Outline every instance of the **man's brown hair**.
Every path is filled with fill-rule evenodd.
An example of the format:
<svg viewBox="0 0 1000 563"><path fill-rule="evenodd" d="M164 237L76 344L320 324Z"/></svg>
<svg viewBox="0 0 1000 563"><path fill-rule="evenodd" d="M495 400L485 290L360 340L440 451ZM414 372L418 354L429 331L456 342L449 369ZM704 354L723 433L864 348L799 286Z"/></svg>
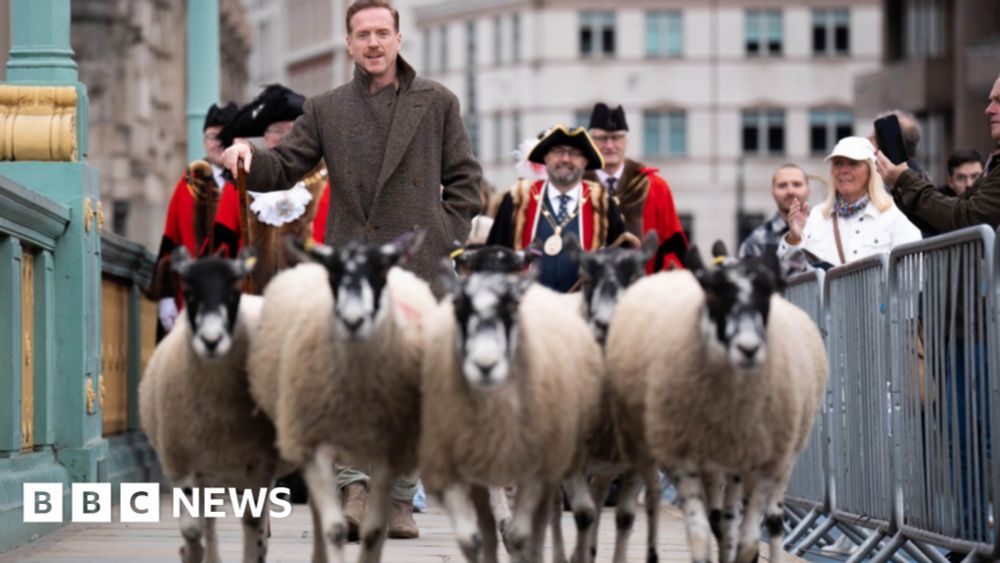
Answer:
<svg viewBox="0 0 1000 563"><path fill-rule="evenodd" d="M391 4L388 0L355 0L348 8L346 14L346 27L348 34L352 34L352 28L351 21L354 15L360 11L371 8L382 8L386 9L392 14L395 28L395 32L399 33L399 13Z"/></svg>

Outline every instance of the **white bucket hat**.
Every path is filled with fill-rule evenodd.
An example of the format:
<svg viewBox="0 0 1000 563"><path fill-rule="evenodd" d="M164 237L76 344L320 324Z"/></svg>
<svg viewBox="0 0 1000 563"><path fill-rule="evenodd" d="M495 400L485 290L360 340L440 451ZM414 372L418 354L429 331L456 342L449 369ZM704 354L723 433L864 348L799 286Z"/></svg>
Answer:
<svg viewBox="0 0 1000 563"><path fill-rule="evenodd" d="M858 136L851 136L840 139L829 155L823 161L828 161L833 158L839 156L858 161L866 161L875 162L875 148L867 138Z"/></svg>

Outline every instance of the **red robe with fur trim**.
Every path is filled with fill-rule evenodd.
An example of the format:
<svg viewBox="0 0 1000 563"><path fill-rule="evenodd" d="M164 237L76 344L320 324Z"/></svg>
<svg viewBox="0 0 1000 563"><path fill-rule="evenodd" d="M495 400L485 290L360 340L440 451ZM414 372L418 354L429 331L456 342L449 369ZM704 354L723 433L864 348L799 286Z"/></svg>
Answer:
<svg viewBox="0 0 1000 563"><path fill-rule="evenodd" d="M507 246L516 250L522 250L531 244L537 221L544 219L539 212L545 181L539 180L533 183L526 181L520 181L504 196L486 244ZM585 250L591 251L604 247L610 242L614 242L625 230L621 215L613 198L609 197L605 188L598 182L583 181L582 206L580 212L582 231L582 245Z"/></svg>

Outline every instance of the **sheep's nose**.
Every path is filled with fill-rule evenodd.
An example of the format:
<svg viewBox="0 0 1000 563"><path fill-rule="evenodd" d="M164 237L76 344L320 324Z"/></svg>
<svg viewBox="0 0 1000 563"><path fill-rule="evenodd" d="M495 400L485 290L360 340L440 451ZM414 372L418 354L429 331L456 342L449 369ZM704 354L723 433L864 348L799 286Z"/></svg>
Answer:
<svg viewBox="0 0 1000 563"><path fill-rule="evenodd" d="M350 333L356 333L361 327L363 323L364 319L360 317L354 319L342 319L342 321Z"/></svg>
<svg viewBox="0 0 1000 563"><path fill-rule="evenodd" d="M496 362L492 362L488 364L484 364L477 362L475 364L477 369L479 370L484 380L489 380L493 371L497 364Z"/></svg>
<svg viewBox="0 0 1000 563"><path fill-rule="evenodd" d="M214 352L218 346L221 340L221 337L211 338L203 336L201 339L205 347L208 352Z"/></svg>
<svg viewBox="0 0 1000 563"><path fill-rule="evenodd" d="M757 352L760 346L754 345L749 345L737 344L737 349L748 359L752 359Z"/></svg>

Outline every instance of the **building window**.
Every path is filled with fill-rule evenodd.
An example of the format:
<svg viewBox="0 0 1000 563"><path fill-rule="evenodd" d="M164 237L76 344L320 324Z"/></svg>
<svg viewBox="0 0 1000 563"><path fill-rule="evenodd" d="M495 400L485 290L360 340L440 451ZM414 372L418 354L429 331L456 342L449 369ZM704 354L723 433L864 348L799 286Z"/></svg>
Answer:
<svg viewBox="0 0 1000 563"><path fill-rule="evenodd" d="M127 226L130 207L130 202L127 200L114 200L112 206L112 231L116 234L123 236L127 236Z"/></svg>
<svg viewBox="0 0 1000 563"><path fill-rule="evenodd" d="M643 113L644 129L644 154L649 157L671 157L684 156L686 152L686 115L684 111L668 111L648 110Z"/></svg>
<svg viewBox="0 0 1000 563"><path fill-rule="evenodd" d="M583 11L580 16L580 54L585 57L612 57L615 53L615 13L610 11Z"/></svg>
<svg viewBox="0 0 1000 563"><path fill-rule="evenodd" d="M849 51L849 11L845 9L813 9L813 55L847 55Z"/></svg>
<svg viewBox="0 0 1000 563"><path fill-rule="evenodd" d="M497 112L494 116L493 130L494 128L494 158L497 163L503 162L505 154L503 139L503 115Z"/></svg>
<svg viewBox="0 0 1000 563"><path fill-rule="evenodd" d="M512 23L512 63L519 63L521 56L521 20L519 14L516 13L512 15L511 25Z"/></svg>
<svg viewBox="0 0 1000 563"><path fill-rule="evenodd" d="M755 9L746 11L746 49L748 56L780 56L782 52L782 14L780 10L761 10Z"/></svg>
<svg viewBox="0 0 1000 563"><path fill-rule="evenodd" d="M694 233L694 215L689 212L679 212L678 217L688 242L689 248L695 244Z"/></svg>
<svg viewBox="0 0 1000 563"><path fill-rule="evenodd" d="M683 23L681 11L655 11L646 13L646 54L650 57L681 57L683 50Z"/></svg>
<svg viewBox="0 0 1000 563"><path fill-rule="evenodd" d="M522 117L520 111L516 111L511 114L512 136L512 143L513 147L510 152L512 152L518 148L522 140L522 125L521 121Z"/></svg>
<svg viewBox="0 0 1000 563"><path fill-rule="evenodd" d="M448 31L447 26L442 26L439 31L439 68L442 75L448 71Z"/></svg>
<svg viewBox="0 0 1000 563"><path fill-rule="evenodd" d="M431 65L432 63L432 46L431 42L432 38L431 30L429 28L425 28L422 32L422 39L423 43L422 47L423 67L423 72L429 75L432 71Z"/></svg>
<svg viewBox="0 0 1000 563"><path fill-rule="evenodd" d="M502 61L502 25L500 16L496 16L493 21L494 49L494 65L500 65Z"/></svg>
<svg viewBox="0 0 1000 563"><path fill-rule="evenodd" d="M810 149L813 154L824 155L831 151L838 140L853 134L853 116L851 110L839 109L815 109L810 111L809 117L810 127Z"/></svg>
<svg viewBox="0 0 1000 563"><path fill-rule="evenodd" d="M470 112L464 117L464 121L467 133L474 156L478 159L480 156L480 145L478 116L475 114Z"/></svg>
<svg viewBox="0 0 1000 563"><path fill-rule="evenodd" d="M583 109L574 111L572 126L577 127L589 128L589 126L591 111L590 109Z"/></svg>
<svg viewBox="0 0 1000 563"><path fill-rule="evenodd" d="M742 131L743 153L747 155L771 155L782 154L785 149L785 116L783 110L744 110L742 116Z"/></svg>

